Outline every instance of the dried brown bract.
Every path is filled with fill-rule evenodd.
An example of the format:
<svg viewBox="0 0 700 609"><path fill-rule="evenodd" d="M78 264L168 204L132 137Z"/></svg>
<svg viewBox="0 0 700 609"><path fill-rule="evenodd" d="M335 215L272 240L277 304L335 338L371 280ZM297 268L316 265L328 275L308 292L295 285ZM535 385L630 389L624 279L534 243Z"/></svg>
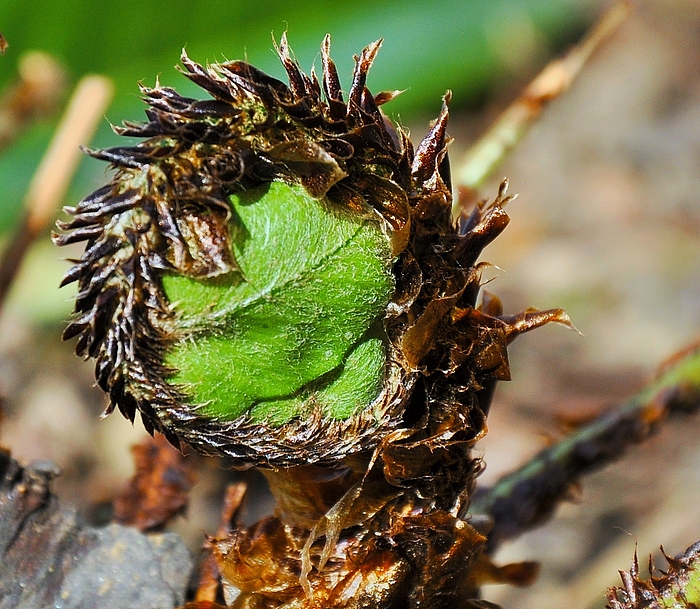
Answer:
<svg viewBox="0 0 700 609"><path fill-rule="evenodd" d="M608 609L630 609L671 607L688 608L697 607L700 602L700 580L698 574L700 563L700 541L675 557L670 557L662 550L664 557L668 563L668 571L656 571L651 556L649 558L649 580L644 580L640 577L638 560L636 552L629 572L620 571L623 584L622 588L613 587L607 591Z"/></svg>
<svg viewBox="0 0 700 609"><path fill-rule="evenodd" d="M161 530L173 517L182 513L188 505L190 491L195 482L195 476L193 464L185 459L183 455L173 447L160 435L132 447L136 472L123 491L114 501L114 521L120 524L133 526L142 531Z"/></svg>

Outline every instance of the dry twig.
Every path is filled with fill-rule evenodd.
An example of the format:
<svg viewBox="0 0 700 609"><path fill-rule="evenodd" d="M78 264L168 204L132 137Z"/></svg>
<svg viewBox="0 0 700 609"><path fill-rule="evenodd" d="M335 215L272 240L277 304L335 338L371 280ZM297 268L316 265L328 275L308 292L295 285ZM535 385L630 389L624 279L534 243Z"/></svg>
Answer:
<svg viewBox="0 0 700 609"><path fill-rule="evenodd" d="M550 62L513 103L501 114L496 122L469 150L456 172L458 186L468 191L466 199L473 199L468 195L479 188L535 122L549 103L568 90L584 66L595 52L616 30L631 12L631 2L624 0L615 4L601 19L580 44L576 46L563 57Z"/></svg>
<svg viewBox="0 0 700 609"><path fill-rule="evenodd" d="M642 390L620 406L602 415L556 444L542 451L523 467L502 478L492 487L477 495L472 503L470 510L473 514L484 514L493 518L493 528L489 535L489 550L493 551L505 540L514 538L526 531L547 522L572 485L583 476L619 458L630 445L639 443L648 438L670 414L695 412L700 406L700 343L695 343L664 365L658 377Z"/></svg>

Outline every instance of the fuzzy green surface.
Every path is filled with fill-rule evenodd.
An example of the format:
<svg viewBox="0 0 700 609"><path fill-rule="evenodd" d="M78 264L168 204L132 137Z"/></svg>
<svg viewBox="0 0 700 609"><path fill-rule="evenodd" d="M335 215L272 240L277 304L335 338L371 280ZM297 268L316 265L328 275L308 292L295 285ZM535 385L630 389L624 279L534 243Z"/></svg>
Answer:
<svg viewBox="0 0 700 609"><path fill-rule="evenodd" d="M386 359L380 320L393 292L392 259L388 238L374 220L359 218L310 197L303 188L275 181L268 186L231 197L233 251L241 271L202 281L175 275L164 276L164 289L188 335L167 354L165 363L177 371L168 381L182 387L195 404L203 404L205 413L231 420L249 411L252 419L281 425L319 405L328 417L345 420L371 403L381 391Z"/></svg>
<svg viewBox="0 0 700 609"><path fill-rule="evenodd" d="M680 577L663 590L660 596L660 603L662 607L670 609L685 609L689 607L694 607L700 605L700 565L697 556L685 570L682 577Z"/></svg>

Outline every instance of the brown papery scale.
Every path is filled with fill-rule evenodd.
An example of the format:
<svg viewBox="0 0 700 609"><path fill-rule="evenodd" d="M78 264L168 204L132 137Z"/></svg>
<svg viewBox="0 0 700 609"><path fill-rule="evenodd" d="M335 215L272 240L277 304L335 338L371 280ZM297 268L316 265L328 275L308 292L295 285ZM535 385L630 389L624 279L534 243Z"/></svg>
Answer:
<svg viewBox="0 0 700 609"><path fill-rule="evenodd" d="M74 317L63 336L78 338L77 354L96 359L96 380L109 396L108 413L117 408L131 421L139 410L147 430L162 432L173 444L187 443L204 454L229 456L238 467L262 467L277 501L276 515L213 543L232 606L239 608L485 607L475 596L485 568L478 567L485 538L463 519L481 462L470 451L483 434L495 383L510 378L506 346L521 333L551 321L570 324L562 309L505 316L498 298L485 292L479 300L483 263L478 262L481 251L508 225L506 180L494 200L453 221L447 131L449 92L431 130L415 150L404 131L390 122L378 107L396 94L370 94L365 81L381 42L371 44L359 55L346 99L329 53L330 37L322 42L322 79L302 73L283 36L277 51L290 79L288 86L240 60L203 67L182 55L183 73L212 97L205 100L187 99L168 87L143 88L148 123L127 123L116 132L143 139L139 144L91 152L117 169L112 181L73 207L56 243L86 242L85 252L63 281L79 283ZM297 185L311 196L347 213L379 219L390 245L394 290L378 324L387 359L379 398L347 418L327 417L311 403L306 414L280 424L256 419L248 412L233 417L213 416L173 379L166 356L182 336L181 316L164 289L163 276L178 275L205 282L239 270L232 246L230 197L271 183Z"/></svg>

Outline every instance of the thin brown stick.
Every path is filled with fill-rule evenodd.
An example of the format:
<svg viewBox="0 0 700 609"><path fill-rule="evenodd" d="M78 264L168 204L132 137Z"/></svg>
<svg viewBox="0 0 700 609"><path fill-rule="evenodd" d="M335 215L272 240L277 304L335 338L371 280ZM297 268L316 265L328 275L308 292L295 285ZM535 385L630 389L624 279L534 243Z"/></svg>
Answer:
<svg viewBox="0 0 700 609"><path fill-rule="evenodd" d="M700 343L696 342L665 364L656 379L620 406L600 416L554 445L542 451L524 466L500 479L494 486L476 495L470 508L470 513L490 516L493 521L493 528L489 534L489 549L494 550L498 545L548 521L558 504L566 497L569 490L583 476L621 457L630 445L639 443L648 438L669 415L696 412L700 407Z"/></svg>
<svg viewBox="0 0 700 609"><path fill-rule="evenodd" d="M631 12L631 1L624 0L613 5L587 35L581 43L572 49L563 57L550 62L522 93L500 116L494 125L471 147L456 172L456 184L468 192L476 191L492 173L514 146L518 143L548 105L568 89L596 50L612 35Z"/></svg>
<svg viewBox="0 0 700 609"><path fill-rule="evenodd" d="M79 146L90 140L112 96L113 88L111 81L104 76L85 76L78 84L55 134L33 178L25 198L25 210L23 218L10 240L0 262L0 307L2 306L27 250L36 237L47 228L54 216L56 209L63 198L81 157Z"/></svg>
<svg viewBox="0 0 700 609"><path fill-rule="evenodd" d="M201 564L199 583L195 597L195 602L215 602L220 584L220 573L215 559L210 550ZM247 486L244 482L228 485L225 497L219 526L216 537L222 538L229 534L231 527L239 511L246 494ZM209 551L208 545L205 549Z"/></svg>

